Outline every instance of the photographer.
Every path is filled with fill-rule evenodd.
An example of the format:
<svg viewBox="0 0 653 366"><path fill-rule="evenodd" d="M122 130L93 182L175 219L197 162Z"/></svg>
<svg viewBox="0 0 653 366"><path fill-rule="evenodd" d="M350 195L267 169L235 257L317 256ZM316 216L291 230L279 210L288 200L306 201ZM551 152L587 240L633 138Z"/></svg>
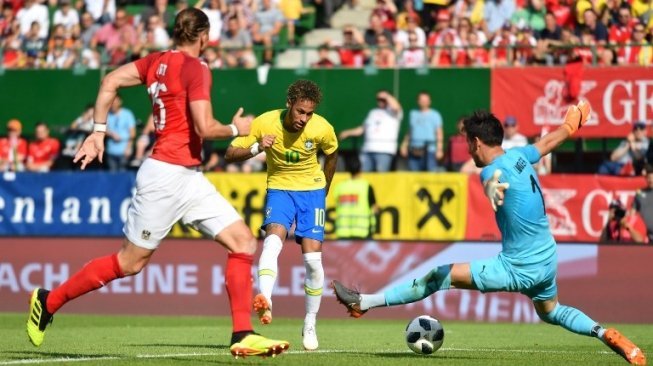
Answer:
<svg viewBox="0 0 653 366"><path fill-rule="evenodd" d="M653 165L649 164L646 164L645 169L645 174L647 186L637 191L633 204L633 209L639 213L643 220L646 226L647 238L649 243L653 241Z"/></svg>
<svg viewBox="0 0 653 366"><path fill-rule="evenodd" d="M609 217L600 237L599 242L604 243L648 243L645 224L641 218L634 210L628 211L620 201L614 199L609 206Z"/></svg>

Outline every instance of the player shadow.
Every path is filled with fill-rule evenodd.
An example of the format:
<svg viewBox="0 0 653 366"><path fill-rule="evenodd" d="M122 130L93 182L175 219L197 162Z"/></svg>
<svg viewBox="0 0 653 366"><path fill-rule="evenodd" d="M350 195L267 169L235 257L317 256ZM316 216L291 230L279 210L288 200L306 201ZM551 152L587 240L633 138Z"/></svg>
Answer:
<svg viewBox="0 0 653 366"><path fill-rule="evenodd" d="M457 354L455 355L449 354L445 354L441 352L437 355L425 355L421 357L435 357L439 360L479 360L485 357L481 357L468 355ZM370 352L369 355L380 358L387 358L391 359L396 358L400 358L404 359L408 357L419 357L421 356L415 354L411 352ZM490 356L489 358L495 358Z"/></svg>
<svg viewBox="0 0 653 366"><path fill-rule="evenodd" d="M202 344L186 344L164 343L149 343L147 344L129 344L126 346L133 347L168 347L191 348L200 348L218 350L225 350L229 349L229 345L224 345Z"/></svg>

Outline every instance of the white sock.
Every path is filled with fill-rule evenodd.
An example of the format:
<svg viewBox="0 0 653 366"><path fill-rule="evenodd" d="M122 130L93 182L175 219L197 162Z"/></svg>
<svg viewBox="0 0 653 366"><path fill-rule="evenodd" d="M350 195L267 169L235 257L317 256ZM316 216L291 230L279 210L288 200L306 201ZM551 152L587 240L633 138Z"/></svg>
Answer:
<svg viewBox="0 0 653 366"><path fill-rule="evenodd" d="M278 269L278 257L281 251L283 244L279 236L272 234L265 238L263 245L263 249L259 261L258 270L259 290L268 300L271 307L271 299L272 293L276 280Z"/></svg>
<svg viewBox="0 0 653 366"><path fill-rule="evenodd" d="M384 293L380 293L376 294L367 294L361 295L361 302L360 306L361 310L367 310L376 307L387 306Z"/></svg>
<svg viewBox="0 0 653 366"><path fill-rule="evenodd" d="M322 296L324 281L324 272L322 264L322 253L320 252L304 253L303 256L306 272L305 279L305 285L306 311L305 324L310 324L314 325L316 321L316 317L320 306Z"/></svg>

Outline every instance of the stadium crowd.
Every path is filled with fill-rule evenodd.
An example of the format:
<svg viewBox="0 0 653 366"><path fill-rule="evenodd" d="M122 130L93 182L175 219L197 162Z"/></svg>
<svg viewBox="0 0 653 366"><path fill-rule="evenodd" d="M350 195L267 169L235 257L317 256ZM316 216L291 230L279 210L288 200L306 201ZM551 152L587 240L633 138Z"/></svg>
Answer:
<svg viewBox="0 0 653 366"><path fill-rule="evenodd" d="M342 40L326 40L318 49L319 59L312 67L362 67L366 65L381 67L401 67L496 66L535 64L555 65L575 60L598 65L650 65L653 59L650 43L653 39L653 8L649 0L437 0L377 0L370 14L368 27L360 29L352 25L342 26ZM189 6L201 8L211 21L210 47L202 54L211 68L253 67L262 63L274 64L274 56L285 48L301 47L301 34L309 29L300 21L314 12L315 26L329 28L334 11L341 7L361 9L359 0L190 0L51 0L0 0L0 47L3 68L56 68L116 66L145 56L149 51L170 48L172 20L177 12Z"/></svg>

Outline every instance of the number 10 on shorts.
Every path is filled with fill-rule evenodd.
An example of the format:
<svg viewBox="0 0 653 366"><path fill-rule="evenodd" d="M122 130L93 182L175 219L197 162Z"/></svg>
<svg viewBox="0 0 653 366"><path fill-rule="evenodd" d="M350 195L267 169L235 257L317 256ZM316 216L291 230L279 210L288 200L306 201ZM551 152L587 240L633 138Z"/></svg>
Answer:
<svg viewBox="0 0 653 366"><path fill-rule="evenodd" d="M325 223L325 210L321 208L315 208L315 226L324 227Z"/></svg>

